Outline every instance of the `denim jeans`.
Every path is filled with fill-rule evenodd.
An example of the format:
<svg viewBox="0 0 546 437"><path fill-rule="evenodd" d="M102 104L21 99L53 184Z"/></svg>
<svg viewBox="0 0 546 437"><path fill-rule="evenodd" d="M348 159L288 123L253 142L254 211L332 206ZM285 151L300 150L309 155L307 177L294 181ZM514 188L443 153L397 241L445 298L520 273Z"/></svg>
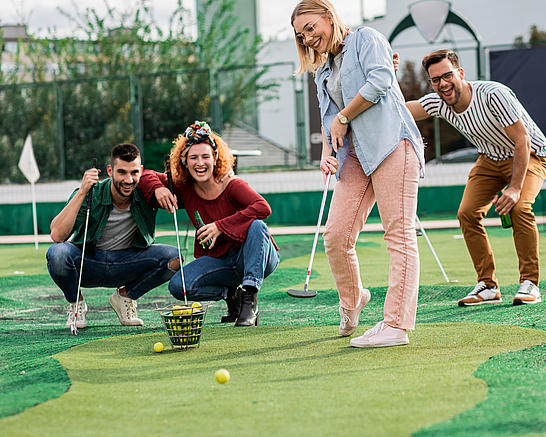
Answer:
<svg viewBox="0 0 546 437"><path fill-rule="evenodd" d="M168 268L168 262L172 259L178 257L177 248L168 245L154 244L145 249L130 249L111 251L97 249L94 257L85 255L81 285L86 288L103 287L118 287L124 285L128 295L131 299L136 300L150 290L168 281L176 273ZM53 280L63 292L67 301L72 303L76 302L79 272L81 264L81 248L69 242L52 244L46 254L48 270Z"/></svg>
<svg viewBox="0 0 546 437"><path fill-rule="evenodd" d="M198 258L187 265L183 269L187 295L187 299L196 301L207 300L219 300L226 297L228 288L240 285L250 285L259 290L265 277L271 274L279 264L279 254L270 237L267 227L262 220L254 220L248 230L247 237L240 249L231 251L219 258L205 256ZM180 300L184 300L184 295L182 287L181 275L178 271L171 279L169 285L169 290L174 297Z"/></svg>

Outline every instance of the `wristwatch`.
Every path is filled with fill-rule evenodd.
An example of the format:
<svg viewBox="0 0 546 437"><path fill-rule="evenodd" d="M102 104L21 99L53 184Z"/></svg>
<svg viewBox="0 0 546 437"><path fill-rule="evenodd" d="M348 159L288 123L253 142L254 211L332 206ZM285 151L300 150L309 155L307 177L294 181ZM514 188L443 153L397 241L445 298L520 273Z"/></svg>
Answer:
<svg viewBox="0 0 546 437"><path fill-rule="evenodd" d="M350 122L349 121L346 116L342 115L341 113L337 113L337 116L341 124L346 125Z"/></svg>

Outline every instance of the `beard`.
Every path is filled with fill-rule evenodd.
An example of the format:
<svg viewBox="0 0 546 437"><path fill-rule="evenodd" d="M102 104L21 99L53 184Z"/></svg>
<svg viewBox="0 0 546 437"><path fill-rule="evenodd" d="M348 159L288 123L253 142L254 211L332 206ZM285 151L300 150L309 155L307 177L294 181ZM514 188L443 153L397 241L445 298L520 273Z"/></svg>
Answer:
<svg viewBox="0 0 546 437"><path fill-rule="evenodd" d="M136 183L128 184L123 183L112 178L112 183L117 193L121 196L125 198L129 198L132 194L136 186ZM122 187L131 189L128 195L122 189Z"/></svg>
<svg viewBox="0 0 546 437"><path fill-rule="evenodd" d="M450 101L448 101L441 91L440 96L448 106L455 106L458 102L461 96L462 91L462 87L459 87L453 86L452 91L453 89L453 94L450 98Z"/></svg>

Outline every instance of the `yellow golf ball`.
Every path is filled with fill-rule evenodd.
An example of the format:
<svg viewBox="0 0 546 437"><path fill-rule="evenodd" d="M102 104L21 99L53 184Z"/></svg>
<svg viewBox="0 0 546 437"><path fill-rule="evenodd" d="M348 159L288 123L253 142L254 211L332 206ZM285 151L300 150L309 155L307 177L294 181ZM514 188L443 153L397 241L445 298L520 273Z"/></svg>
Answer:
<svg viewBox="0 0 546 437"><path fill-rule="evenodd" d="M153 348L156 353L160 353L164 350L164 346L163 343L159 342L158 342L156 343L155 343Z"/></svg>
<svg viewBox="0 0 546 437"><path fill-rule="evenodd" d="M202 305L198 302L193 302L192 307L192 312L194 313L198 313L202 311Z"/></svg>
<svg viewBox="0 0 546 437"><path fill-rule="evenodd" d="M230 375L227 369L218 369L215 373L215 379L219 384L223 384L227 383L230 379Z"/></svg>
<svg viewBox="0 0 546 437"><path fill-rule="evenodd" d="M175 315L179 315L183 314L184 308L183 306L175 305L174 307L173 305L172 314Z"/></svg>

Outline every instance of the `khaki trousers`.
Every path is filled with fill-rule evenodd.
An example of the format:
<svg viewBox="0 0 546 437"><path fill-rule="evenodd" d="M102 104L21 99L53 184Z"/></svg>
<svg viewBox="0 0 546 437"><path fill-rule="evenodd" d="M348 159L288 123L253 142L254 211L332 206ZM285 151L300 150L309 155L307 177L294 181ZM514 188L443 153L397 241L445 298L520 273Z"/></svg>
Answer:
<svg viewBox="0 0 546 437"><path fill-rule="evenodd" d="M459 220L462 232L477 275L477 281L484 281L486 285L500 287L495 274L495 263L493 254L485 228L481 222L491 207L494 196L509 183L512 173L513 159L501 161L493 161L485 155L480 155L469 175L457 216ZM532 207L546 177L546 158L531 155L523 185L520 199L510 212L513 225L513 239L519 262L520 283L527 279L538 286L539 276L539 237L535 218Z"/></svg>
<svg viewBox="0 0 546 437"><path fill-rule="evenodd" d="M384 321L390 326L403 329L413 329L415 323L419 276L419 260L415 224L419 170L419 162L412 145L408 140L402 140L398 146L368 178L365 174L353 149L349 154L340 171L340 176L336 184L331 204L324 237L325 250L338 291L342 308L353 310L358 304L362 287L359 264L355 248L356 241L376 200L385 234L385 239L390 257L389 284L384 306Z"/></svg>

